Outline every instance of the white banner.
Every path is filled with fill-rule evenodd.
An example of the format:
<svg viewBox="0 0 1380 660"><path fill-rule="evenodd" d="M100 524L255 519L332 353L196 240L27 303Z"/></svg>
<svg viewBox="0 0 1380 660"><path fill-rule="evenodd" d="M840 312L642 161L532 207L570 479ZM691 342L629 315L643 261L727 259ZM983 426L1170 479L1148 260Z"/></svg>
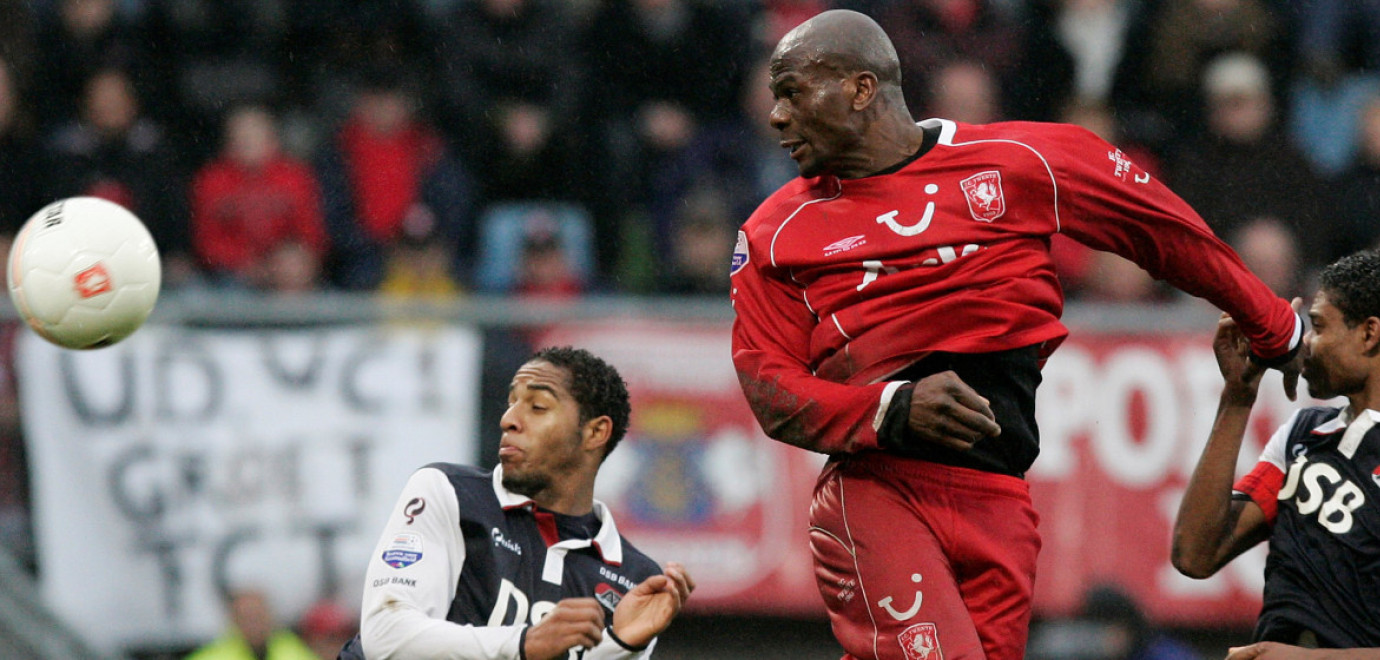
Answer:
<svg viewBox="0 0 1380 660"><path fill-rule="evenodd" d="M17 350L21 402L33 482L37 552L43 595L56 612L97 646L110 651L131 645L180 644L204 640L222 632L225 622L217 591L226 585L259 587L269 593L280 620L291 622L328 588L337 585L348 603L357 603L364 569L388 511L410 472L431 461L474 462L481 339L469 329L394 327L302 330L209 331L151 325L117 346L90 352L61 351L25 331Z"/></svg>

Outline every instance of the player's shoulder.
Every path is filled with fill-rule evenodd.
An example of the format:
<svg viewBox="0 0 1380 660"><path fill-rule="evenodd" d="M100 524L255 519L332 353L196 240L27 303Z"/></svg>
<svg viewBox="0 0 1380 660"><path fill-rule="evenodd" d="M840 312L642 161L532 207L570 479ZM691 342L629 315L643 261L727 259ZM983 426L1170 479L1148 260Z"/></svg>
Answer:
<svg viewBox="0 0 1380 660"><path fill-rule="evenodd" d="M662 573L662 567L649 556L644 553L628 540L626 536L620 534L623 555L622 568L639 582L651 576Z"/></svg>
<svg viewBox="0 0 1380 660"><path fill-rule="evenodd" d="M1336 406L1312 406L1299 409L1294 418L1294 422L1291 430L1296 434L1326 433L1334 426L1340 431L1344 426L1342 415L1343 408Z"/></svg>
<svg viewBox="0 0 1380 660"><path fill-rule="evenodd" d="M829 198L837 195L837 181L829 177L803 178L797 177L777 190L761 203L744 224L743 228L751 234L753 229L778 226L808 202Z"/></svg>
<svg viewBox="0 0 1380 660"><path fill-rule="evenodd" d="M467 465L444 462L433 462L422 467L417 471L433 470L441 473L464 505L468 501L472 505L478 501L498 500L494 492L492 472Z"/></svg>
<svg viewBox="0 0 1380 660"><path fill-rule="evenodd" d="M424 465L421 469L433 469L439 471L452 480L482 480L486 483L490 483L492 473L473 466L461 464L444 462L435 462Z"/></svg>
<svg viewBox="0 0 1380 660"><path fill-rule="evenodd" d="M1038 148L1067 148L1082 145L1106 145L1104 141L1090 130L1074 124L1030 121L1004 121L985 124L969 124L958 122L947 122L950 135L946 142L957 144L998 140L1020 143Z"/></svg>

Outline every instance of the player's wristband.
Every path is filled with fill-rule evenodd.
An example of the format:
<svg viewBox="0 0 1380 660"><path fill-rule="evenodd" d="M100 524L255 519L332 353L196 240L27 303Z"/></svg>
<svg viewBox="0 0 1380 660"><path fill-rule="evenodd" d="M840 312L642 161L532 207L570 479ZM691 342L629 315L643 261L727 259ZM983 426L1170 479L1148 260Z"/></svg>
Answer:
<svg viewBox="0 0 1380 660"><path fill-rule="evenodd" d="M645 650L650 645L634 646L629 644L617 636L614 632L613 626L611 625L606 627L605 633L621 647L630 652L639 652Z"/></svg>
<svg viewBox="0 0 1380 660"><path fill-rule="evenodd" d="M1279 368L1293 361L1301 347L1301 342L1283 354L1272 358L1263 358L1251 351L1249 355L1250 361L1260 366L1271 368Z"/></svg>

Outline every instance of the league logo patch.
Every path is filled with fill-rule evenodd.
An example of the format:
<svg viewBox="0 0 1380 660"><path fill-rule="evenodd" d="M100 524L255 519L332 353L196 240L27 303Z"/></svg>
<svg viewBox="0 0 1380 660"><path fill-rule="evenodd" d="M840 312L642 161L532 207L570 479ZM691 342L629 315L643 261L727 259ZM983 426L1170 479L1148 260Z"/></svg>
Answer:
<svg viewBox="0 0 1380 660"><path fill-rule="evenodd" d="M607 583L601 583L596 586L595 593L595 598L605 607L611 612L614 611L621 600L622 594Z"/></svg>
<svg viewBox="0 0 1380 660"><path fill-rule="evenodd" d="M944 660L938 640L936 623L919 623L904 630L898 636L898 641L907 660Z"/></svg>
<svg viewBox="0 0 1380 660"><path fill-rule="evenodd" d="M982 222L991 222L1002 216L1006 210L1000 175L998 171L987 171L976 174L961 181L960 185L965 195L972 217L976 220Z"/></svg>
<svg viewBox="0 0 1380 660"><path fill-rule="evenodd" d="M749 263L748 242L744 231L739 230L737 236L736 242L732 258L730 276L734 275Z"/></svg>
<svg viewBox="0 0 1380 660"><path fill-rule="evenodd" d="M1380 466L1377 466L1373 472L1371 477L1378 487L1380 487Z"/></svg>
<svg viewBox="0 0 1380 660"><path fill-rule="evenodd" d="M410 533L401 533L396 535L391 543L384 551L381 557L386 564L396 569L404 568L418 562L422 557L423 542L420 536Z"/></svg>

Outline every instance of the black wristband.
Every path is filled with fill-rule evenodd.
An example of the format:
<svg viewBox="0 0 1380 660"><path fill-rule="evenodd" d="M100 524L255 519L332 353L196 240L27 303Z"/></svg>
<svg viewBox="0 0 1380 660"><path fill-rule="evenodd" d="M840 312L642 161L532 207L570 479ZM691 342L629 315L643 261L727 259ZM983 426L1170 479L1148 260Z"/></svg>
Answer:
<svg viewBox="0 0 1380 660"><path fill-rule="evenodd" d="M905 446L907 437L910 433L909 424L909 411L915 383L905 383L895 390L891 398L888 409L878 430L877 437L879 446L885 449L897 450Z"/></svg>
<svg viewBox="0 0 1380 660"><path fill-rule="evenodd" d="M519 660L527 660L525 649L525 639L530 626L524 626L520 633L519 648Z"/></svg>
<svg viewBox="0 0 1380 660"><path fill-rule="evenodd" d="M1284 354L1273 358L1264 358L1257 355L1251 350L1249 357L1250 361L1260 366L1271 368L1279 368L1293 361L1301 347L1301 340L1300 343L1292 348Z"/></svg>
<svg viewBox="0 0 1380 660"><path fill-rule="evenodd" d="M630 652L639 652L645 650L650 645L636 646L630 645L620 638L614 633L613 625L607 626L605 631L608 636L612 639L621 647Z"/></svg>

